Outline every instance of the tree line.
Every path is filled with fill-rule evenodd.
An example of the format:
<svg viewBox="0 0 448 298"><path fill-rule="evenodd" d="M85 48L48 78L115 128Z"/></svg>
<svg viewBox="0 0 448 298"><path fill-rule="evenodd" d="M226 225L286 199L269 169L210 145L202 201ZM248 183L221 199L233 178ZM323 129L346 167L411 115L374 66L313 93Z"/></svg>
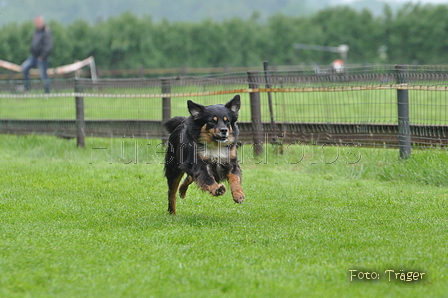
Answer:
<svg viewBox="0 0 448 298"><path fill-rule="evenodd" d="M375 16L368 10L357 11L346 6L334 7L322 10L310 16L293 17L281 14L274 15L266 21L261 21L257 12L247 19L235 18L217 22L210 20L195 22L172 22L165 20L154 22L150 16L139 17L128 12L95 24L80 20L64 25L56 21L50 21L49 26L53 34L54 48L51 58L51 66L60 66L93 55L98 66L104 69L121 69L179 67L183 66L192 67L257 66L264 60L269 60L271 65L328 64L340 57L335 53L293 49L293 44L298 43L330 46L349 45L348 63L375 63L446 64L448 60L448 5L425 5L408 3L395 13L386 5L382 16ZM21 24L14 23L3 26L0 32L0 59L21 64L29 54L29 45L34 27L32 20Z"/></svg>

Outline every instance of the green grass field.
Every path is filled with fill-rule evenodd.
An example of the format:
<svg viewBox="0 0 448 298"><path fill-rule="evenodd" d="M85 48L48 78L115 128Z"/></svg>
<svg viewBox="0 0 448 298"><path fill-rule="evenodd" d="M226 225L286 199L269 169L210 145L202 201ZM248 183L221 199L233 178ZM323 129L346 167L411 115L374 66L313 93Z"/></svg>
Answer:
<svg viewBox="0 0 448 298"><path fill-rule="evenodd" d="M163 150L155 140L87 138L86 149L76 148L74 140L67 141L53 137L0 135L0 297L446 297L448 280L448 152L442 149L414 150L410 160L400 161L396 150L338 147L290 146L283 156L276 155L273 148L267 148L267 155L253 158L249 147L244 147L241 154L246 201L241 205L234 204L230 194L214 198L192 186L186 198L178 202L178 217L167 214L166 184L163 175ZM377 273L379 280L352 280L350 271ZM401 281L401 272L422 272L418 281Z"/></svg>

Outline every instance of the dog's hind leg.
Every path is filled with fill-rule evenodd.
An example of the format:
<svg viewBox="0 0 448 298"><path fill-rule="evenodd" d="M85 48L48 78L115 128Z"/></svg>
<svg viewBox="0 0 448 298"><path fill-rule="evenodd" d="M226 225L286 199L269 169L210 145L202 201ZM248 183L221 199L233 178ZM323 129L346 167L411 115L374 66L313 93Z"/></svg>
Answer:
<svg viewBox="0 0 448 298"><path fill-rule="evenodd" d="M168 181L168 189L169 187L168 194L168 212L174 215L176 215L176 195L179 185L181 179L184 173L180 173L179 175L175 176L167 177Z"/></svg>
<svg viewBox="0 0 448 298"><path fill-rule="evenodd" d="M195 180L191 177L193 176L188 175L183 181L180 186L179 189L179 194L182 199L185 198L186 192L187 191L189 186Z"/></svg>

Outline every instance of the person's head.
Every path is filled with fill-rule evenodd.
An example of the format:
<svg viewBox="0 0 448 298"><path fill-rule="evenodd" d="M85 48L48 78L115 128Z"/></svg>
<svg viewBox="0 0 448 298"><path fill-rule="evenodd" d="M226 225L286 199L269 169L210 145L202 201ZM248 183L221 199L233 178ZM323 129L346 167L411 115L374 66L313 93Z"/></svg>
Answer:
<svg viewBox="0 0 448 298"><path fill-rule="evenodd" d="M45 22L43 16L38 15L38 16L35 17L34 20L35 27L38 29L41 29L45 27Z"/></svg>

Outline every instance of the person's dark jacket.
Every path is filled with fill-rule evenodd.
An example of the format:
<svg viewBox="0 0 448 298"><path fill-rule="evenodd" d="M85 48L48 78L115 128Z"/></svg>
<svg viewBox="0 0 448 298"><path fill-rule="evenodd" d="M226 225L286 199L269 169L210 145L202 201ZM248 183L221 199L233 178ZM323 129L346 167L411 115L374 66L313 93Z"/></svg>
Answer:
<svg viewBox="0 0 448 298"><path fill-rule="evenodd" d="M42 56L45 59L50 55L53 47L52 35L50 29L46 26L44 26L42 30L37 29L34 31L32 39L31 48L31 54L36 57Z"/></svg>

